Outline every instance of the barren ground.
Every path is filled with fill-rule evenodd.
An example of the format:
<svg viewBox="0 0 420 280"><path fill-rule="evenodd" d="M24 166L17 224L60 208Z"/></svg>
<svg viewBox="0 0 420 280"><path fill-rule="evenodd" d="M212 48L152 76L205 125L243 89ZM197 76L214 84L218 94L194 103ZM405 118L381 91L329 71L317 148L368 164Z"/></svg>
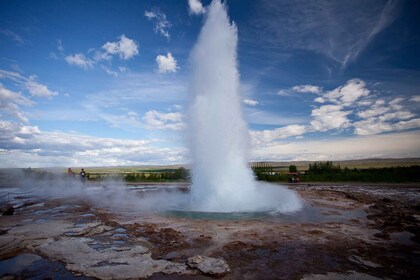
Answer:
<svg viewBox="0 0 420 280"><path fill-rule="evenodd" d="M412 185L302 185L288 186L295 190L304 198L306 205L303 210L292 215L252 215L245 217L222 215L197 217L187 213L161 213L130 211L126 208L117 209L74 198L40 199L23 194L14 196L12 202L17 207L13 216L0 216L0 279L140 279L211 279L215 277L222 279L420 279L420 186ZM227 262L231 271L211 274L187 265L188 259L196 254Z"/></svg>

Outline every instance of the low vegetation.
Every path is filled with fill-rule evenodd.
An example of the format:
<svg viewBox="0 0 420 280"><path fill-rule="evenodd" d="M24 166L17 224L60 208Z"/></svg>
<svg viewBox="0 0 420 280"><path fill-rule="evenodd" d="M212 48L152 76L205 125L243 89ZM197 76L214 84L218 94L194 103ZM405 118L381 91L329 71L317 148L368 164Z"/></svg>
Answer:
<svg viewBox="0 0 420 280"><path fill-rule="evenodd" d="M289 165L289 172L273 172L273 167L268 164L258 165L253 168L256 178L263 181L280 181L278 182L289 181L291 177L298 177L300 182L387 182L391 183L408 182L420 182L420 165L397 167L367 168L355 168L351 169L347 167L343 168L339 165L335 165L332 161L318 162L309 163L309 169L298 173L297 167L294 165Z"/></svg>
<svg viewBox="0 0 420 280"><path fill-rule="evenodd" d="M254 163L250 164L256 179L261 181L276 182L375 182L389 183L412 182L420 182L420 159L409 159L405 160L401 159L394 160L390 159L379 159L376 161L372 160L365 160L341 162L324 161L312 162L293 162L292 166L290 163L266 162ZM124 181L129 183L142 182L189 182L191 178L188 166L177 165L179 166L143 167L115 167L85 168L88 181L98 181L109 180ZM19 178L23 177L41 180L53 180L57 178L57 175L64 178L68 177L62 168L46 169L28 169L4 169L0 170L0 180L6 182L13 177ZM75 168L77 178L80 170Z"/></svg>

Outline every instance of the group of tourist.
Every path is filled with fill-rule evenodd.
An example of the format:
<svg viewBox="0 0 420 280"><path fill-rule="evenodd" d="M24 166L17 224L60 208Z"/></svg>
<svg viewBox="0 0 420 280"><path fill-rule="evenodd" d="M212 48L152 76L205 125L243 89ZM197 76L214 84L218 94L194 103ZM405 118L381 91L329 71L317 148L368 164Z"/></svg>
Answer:
<svg viewBox="0 0 420 280"><path fill-rule="evenodd" d="M86 179L86 171L85 173L84 168L82 168L79 174L80 180L81 180L83 184L84 183ZM68 177L71 178L75 178L76 174L75 173L72 169L73 168L68 168L67 173Z"/></svg>

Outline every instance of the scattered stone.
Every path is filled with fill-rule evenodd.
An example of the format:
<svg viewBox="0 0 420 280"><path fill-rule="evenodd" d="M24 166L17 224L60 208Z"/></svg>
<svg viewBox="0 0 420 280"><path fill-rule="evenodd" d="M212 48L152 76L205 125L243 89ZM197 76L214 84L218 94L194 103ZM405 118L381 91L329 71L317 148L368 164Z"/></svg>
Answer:
<svg viewBox="0 0 420 280"><path fill-rule="evenodd" d="M381 265L370 261L362 258L362 257L353 255L348 259L353 262L364 266L368 268L368 269L373 268L377 268L381 267Z"/></svg>
<svg viewBox="0 0 420 280"><path fill-rule="evenodd" d="M204 256L197 255L192 257L188 258L187 263L191 268L196 268L198 269L205 274L208 274L217 276L221 276L225 274L230 271L230 269L226 261L222 258L212 258Z"/></svg>
<svg viewBox="0 0 420 280"><path fill-rule="evenodd" d="M180 255L179 253L175 252L171 252L167 254L162 257L162 259L166 260L170 260L170 261L175 259L179 257Z"/></svg>
<svg viewBox="0 0 420 280"><path fill-rule="evenodd" d="M9 204L7 204L2 207L1 207L0 211L2 215L13 215L14 213L14 209L13 205Z"/></svg>
<svg viewBox="0 0 420 280"><path fill-rule="evenodd" d="M72 233L69 233L66 235L71 236L92 236L103 233L109 231L113 230L113 228L105 225L96 225L92 227L89 226L89 223L86 227L80 231Z"/></svg>

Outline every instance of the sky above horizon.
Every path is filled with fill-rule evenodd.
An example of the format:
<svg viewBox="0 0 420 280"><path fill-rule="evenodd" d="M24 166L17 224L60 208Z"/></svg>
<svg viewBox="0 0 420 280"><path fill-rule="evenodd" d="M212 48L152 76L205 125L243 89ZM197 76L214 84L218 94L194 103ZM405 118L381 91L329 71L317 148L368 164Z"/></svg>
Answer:
<svg viewBox="0 0 420 280"><path fill-rule="evenodd" d="M18 167L155 165L189 163L186 114L189 98L188 88L191 74L189 56L198 38L210 1L136 1L132 0L112 1L8 1L0 1L0 168ZM240 77L240 91L244 117L248 124L251 140L249 159L253 161L338 160L352 159L420 157L420 78L420 1L391 1L371 0L337 1L227 0L228 15L238 30L238 61Z"/></svg>

